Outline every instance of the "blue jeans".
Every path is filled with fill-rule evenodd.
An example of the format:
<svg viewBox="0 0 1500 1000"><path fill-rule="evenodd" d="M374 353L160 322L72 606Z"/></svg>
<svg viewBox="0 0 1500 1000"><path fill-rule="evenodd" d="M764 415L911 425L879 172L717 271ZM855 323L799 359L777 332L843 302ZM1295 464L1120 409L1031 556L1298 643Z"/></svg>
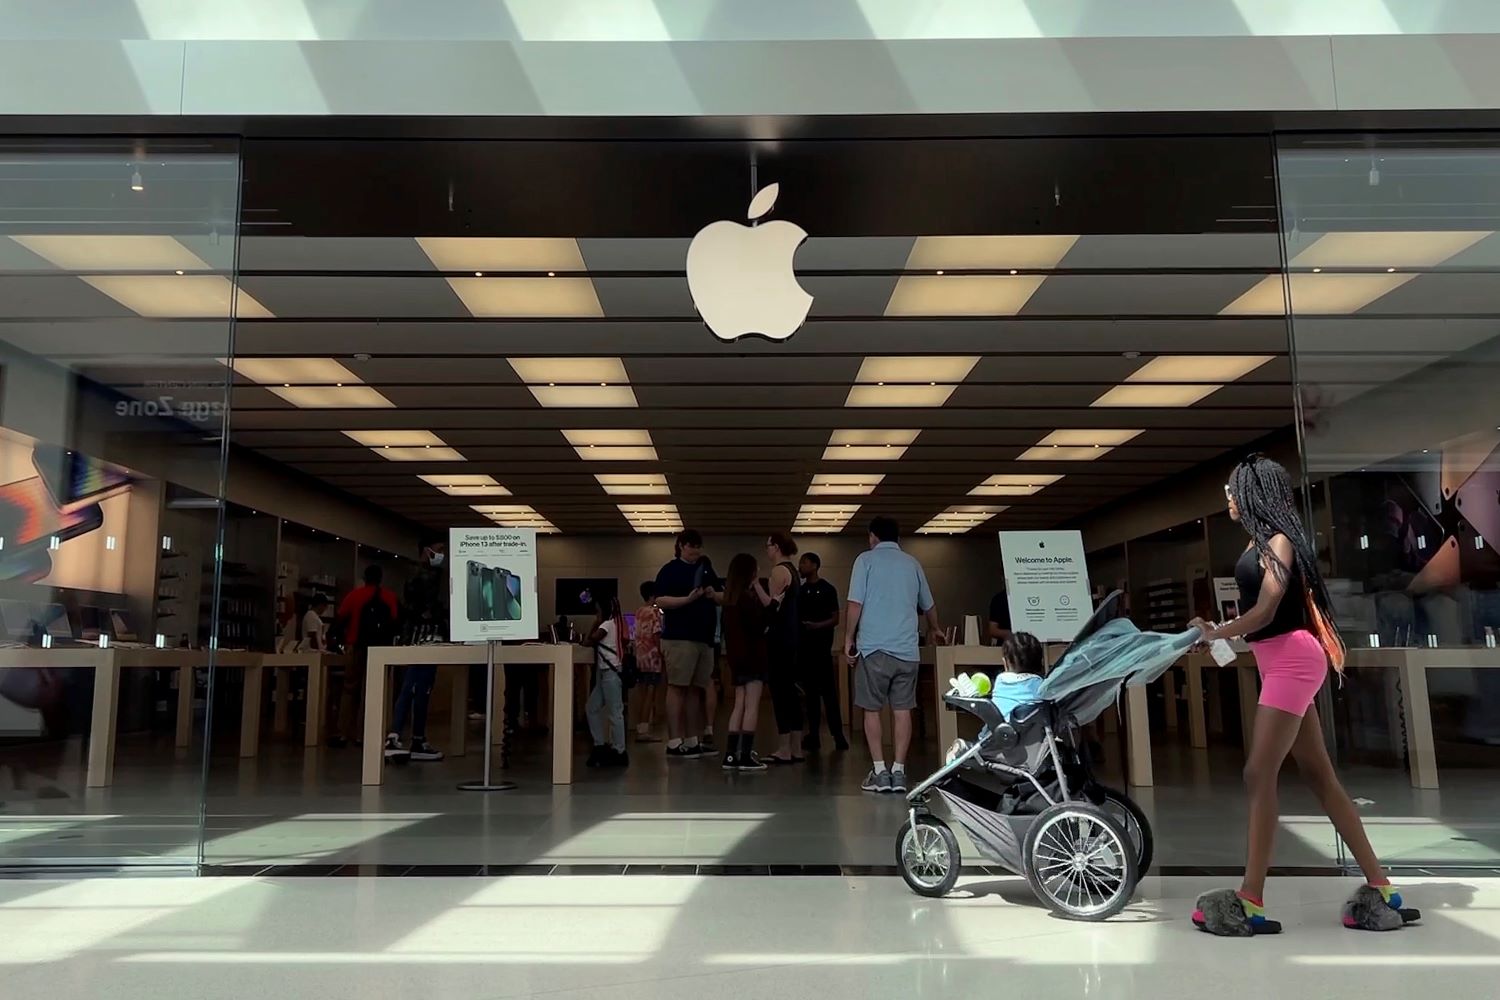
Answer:
<svg viewBox="0 0 1500 1000"><path fill-rule="evenodd" d="M426 727L430 698L435 682L437 666L412 666L405 668L400 689L395 706L392 731L398 734L404 732L409 717L411 718L413 741L425 741Z"/></svg>
<svg viewBox="0 0 1500 1000"><path fill-rule="evenodd" d="M610 742L614 749L621 752L625 750L624 706L622 681L619 672L613 669L598 669L595 683L586 705L586 713L594 746L604 746L606 741L605 732L606 720L610 728Z"/></svg>

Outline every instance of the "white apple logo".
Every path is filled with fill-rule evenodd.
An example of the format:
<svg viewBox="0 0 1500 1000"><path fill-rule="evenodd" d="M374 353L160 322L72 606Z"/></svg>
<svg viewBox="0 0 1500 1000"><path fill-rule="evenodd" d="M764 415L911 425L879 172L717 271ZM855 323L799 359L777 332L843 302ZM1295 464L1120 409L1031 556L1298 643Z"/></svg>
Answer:
<svg viewBox="0 0 1500 1000"><path fill-rule="evenodd" d="M724 219L710 224L698 232L687 249L686 270L690 293L703 320L718 339L728 342L753 333L778 341L791 337L805 321L814 299L798 284L792 263L796 250L808 235L800 226L782 220L747 227ZM757 193L750 203L746 218L756 221L770 211L780 190L775 182Z"/></svg>

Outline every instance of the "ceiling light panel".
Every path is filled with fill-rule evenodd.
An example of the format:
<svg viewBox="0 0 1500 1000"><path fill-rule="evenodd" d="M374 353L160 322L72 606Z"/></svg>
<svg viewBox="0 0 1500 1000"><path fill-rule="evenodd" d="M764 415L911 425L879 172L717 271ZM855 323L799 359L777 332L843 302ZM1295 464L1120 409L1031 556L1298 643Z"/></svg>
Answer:
<svg viewBox="0 0 1500 1000"><path fill-rule="evenodd" d="M923 236L916 240L908 256L906 270L991 270L1010 269L1047 270L1056 267L1078 239L1078 235L970 235L966 236Z"/></svg>
<svg viewBox="0 0 1500 1000"><path fill-rule="evenodd" d="M951 507L936 516L917 530L917 534L961 534L966 533L984 524L1009 508L1003 506L967 505Z"/></svg>
<svg viewBox="0 0 1500 1000"><path fill-rule="evenodd" d="M681 531L683 526L676 504L619 504L618 509L635 531L642 533L673 533Z"/></svg>
<svg viewBox="0 0 1500 1000"><path fill-rule="evenodd" d="M834 430L824 454L824 460L851 461L890 461L899 459L920 434L918 430L862 429Z"/></svg>
<svg viewBox="0 0 1500 1000"><path fill-rule="evenodd" d="M1417 275L1410 273L1343 274L1296 273L1289 276L1292 307L1296 314L1313 315L1340 315L1353 313L1401 286ZM1281 276L1272 275L1265 278L1221 311L1221 315L1285 315L1285 299Z"/></svg>
<svg viewBox="0 0 1500 1000"><path fill-rule="evenodd" d="M483 474L460 474L440 473L438 474L422 474L417 477L424 482L437 487L480 486L489 486L498 485L491 475Z"/></svg>
<svg viewBox="0 0 1500 1000"><path fill-rule="evenodd" d="M210 271L211 267L174 237L163 235L17 235L9 238L60 269L70 271Z"/></svg>
<svg viewBox="0 0 1500 1000"><path fill-rule="evenodd" d="M1060 475L1040 474L1036 475L1010 474L1001 474L990 477L969 492L969 496L1030 496L1064 478Z"/></svg>
<svg viewBox="0 0 1500 1000"><path fill-rule="evenodd" d="M917 316L1012 316L1019 313L1044 280L1043 276L1029 275L908 275L899 278L884 313L888 317Z"/></svg>
<svg viewBox="0 0 1500 1000"><path fill-rule="evenodd" d="M591 280L585 277L501 277L449 277L448 284L475 318L600 318L604 315Z"/></svg>
<svg viewBox="0 0 1500 1000"><path fill-rule="evenodd" d="M383 446L372 450L381 457L389 461L408 462L459 462L466 461L465 457L454 448L443 446L403 447L399 446Z"/></svg>
<svg viewBox="0 0 1500 1000"><path fill-rule="evenodd" d="M532 385L527 387L540 405L547 408L635 408L639 405L630 385L596 384L592 385Z"/></svg>
<svg viewBox="0 0 1500 1000"><path fill-rule="evenodd" d="M538 358L508 358L508 362L521 380L528 384L575 384L624 383L629 381L623 361L614 357L574 357L554 358L542 357Z"/></svg>
<svg viewBox="0 0 1500 1000"><path fill-rule="evenodd" d="M1022 453L1017 459L1023 461L1093 461L1144 432L1140 429L1127 430L1113 429L1068 429L1051 432L1036 445Z"/></svg>
<svg viewBox="0 0 1500 1000"><path fill-rule="evenodd" d="M874 356L864 358L856 378L858 384L915 384L942 383L955 384L965 380L980 360L978 356Z"/></svg>
<svg viewBox="0 0 1500 1000"><path fill-rule="evenodd" d="M587 430L564 429L562 432L569 444L573 446L580 458L591 461L657 461L658 457L651 440L649 431L644 429L609 429Z"/></svg>
<svg viewBox="0 0 1500 1000"><path fill-rule="evenodd" d="M951 384L939 384L929 385L924 383L920 385L853 385L846 398L845 406L851 408L934 408L943 406L957 387Z"/></svg>
<svg viewBox="0 0 1500 1000"><path fill-rule="evenodd" d="M1260 355L1250 356L1233 355L1211 356L1159 356L1147 362L1129 376L1125 381L1135 383L1225 383L1235 381L1273 360L1273 356Z"/></svg>
<svg viewBox="0 0 1500 1000"><path fill-rule="evenodd" d="M471 505L472 509L502 527L525 527L534 528L543 533L556 533L557 529L550 521L529 505Z"/></svg>
<svg viewBox="0 0 1500 1000"><path fill-rule="evenodd" d="M191 318L228 319L233 315L240 319L261 319L274 318L272 313L243 289L237 290L229 279L219 275L85 275L82 280L127 308L146 318ZM232 312L232 299L236 302Z"/></svg>
<svg viewBox="0 0 1500 1000"><path fill-rule="evenodd" d="M363 384L338 386L334 385L267 385L267 389L290 404L302 408L320 408L324 409L341 408L393 408L394 404L374 388Z"/></svg>
<svg viewBox="0 0 1500 1000"><path fill-rule="evenodd" d="M812 533L836 533L842 531L860 509L860 504L805 504L800 507L792 528L793 533L805 534Z"/></svg>
<svg viewBox="0 0 1500 1000"><path fill-rule="evenodd" d="M1357 231L1324 233L1293 257L1291 263L1295 267L1360 268L1415 267L1435 267L1491 235L1493 231L1475 230L1471 231Z"/></svg>
<svg viewBox="0 0 1500 1000"><path fill-rule="evenodd" d="M345 430L344 434L359 444L369 447L414 446L441 446L446 443L431 431L423 430Z"/></svg>
<svg viewBox="0 0 1500 1000"><path fill-rule="evenodd" d="M668 495L670 491L665 475L644 473L638 474L622 473L624 474L596 474L595 478L606 494L629 496Z"/></svg>
<svg viewBox="0 0 1500 1000"><path fill-rule="evenodd" d="M507 496L513 495L505 486L497 485L471 486L443 486L437 488L446 495L457 497Z"/></svg>
<svg viewBox="0 0 1500 1000"><path fill-rule="evenodd" d="M253 381L264 384L321 385L356 384L363 381L342 364L331 358L290 358L242 357L233 359L232 366L235 372Z"/></svg>
<svg viewBox="0 0 1500 1000"><path fill-rule="evenodd" d="M1177 408L1191 406L1221 388L1221 384L1123 384L1106 391L1090 405L1094 407Z"/></svg>
<svg viewBox="0 0 1500 1000"><path fill-rule="evenodd" d="M416 242L438 270L449 271L547 272L586 270L577 242L570 238L423 237L417 237Z"/></svg>
<svg viewBox="0 0 1500 1000"><path fill-rule="evenodd" d="M885 478L885 474L815 474L807 491L808 496L858 496L871 494Z"/></svg>

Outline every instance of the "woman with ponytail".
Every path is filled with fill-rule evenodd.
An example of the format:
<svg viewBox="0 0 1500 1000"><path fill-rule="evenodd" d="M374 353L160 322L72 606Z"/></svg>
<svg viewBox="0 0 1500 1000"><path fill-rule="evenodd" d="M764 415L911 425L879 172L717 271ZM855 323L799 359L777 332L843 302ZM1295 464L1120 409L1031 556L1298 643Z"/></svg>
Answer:
<svg viewBox="0 0 1500 1000"><path fill-rule="evenodd" d="M1295 503L1291 481L1284 467L1260 454L1239 463L1225 487L1229 514L1251 537L1235 568L1243 615L1217 627L1198 620L1205 644L1221 639L1243 638L1249 641L1262 682L1244 781L1249 795L1248 857L1241 889L1210 892L1199 898L1193 920L1201 929L1226 937L1280 932L1280 924L1266 917L1262 897L1275 833L1278 826L1278 774L1289 753L1363 872L1367 882L1343 908L1345 927L1376 930L1395 929L1419 917L1415 910L1406 910L1369 842L1357 809L1339 781L1329 757L1314 700L1326 681L1330 663L1341 674L1345 652L1332 621L1332 601Z"/></svg>

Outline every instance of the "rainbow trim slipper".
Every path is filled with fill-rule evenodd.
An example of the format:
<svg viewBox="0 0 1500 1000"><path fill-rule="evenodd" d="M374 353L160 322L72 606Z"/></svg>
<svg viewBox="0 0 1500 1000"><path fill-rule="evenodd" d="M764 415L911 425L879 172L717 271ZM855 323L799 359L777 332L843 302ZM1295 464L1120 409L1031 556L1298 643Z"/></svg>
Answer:
<svg viewBox="0 0 1500 1000"><path fill-rule="evenodd" d="M1234 890L1222 889L1204 893L1198 898L1192 918L1194 925L1204 932L1223 937L1248 937L1281 933L1282 926L1279 922L1268 918L1261 903L1241 895Z"/></svg>
<svg viewBox="0 0 1500 1000"><path fill-rule="evenodd" d="M1421 920L1420 910L1405 907L1401 894L1391 885L1377 886L1364 885L1359 888L1343 907L1342 920L1344 926L1351 929L1374 931L1385 931L1396 930Z"/></svg>

